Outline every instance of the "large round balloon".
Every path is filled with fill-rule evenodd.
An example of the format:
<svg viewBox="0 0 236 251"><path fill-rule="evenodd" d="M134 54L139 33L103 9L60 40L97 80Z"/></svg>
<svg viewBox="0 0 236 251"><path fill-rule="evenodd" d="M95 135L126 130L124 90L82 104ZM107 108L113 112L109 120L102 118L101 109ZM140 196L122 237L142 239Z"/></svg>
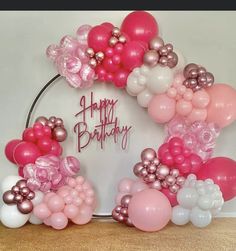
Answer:
<svg viewBox="0 0 236 251"><path fill-rule="evenodd" d="M128 211L129 217L134 226L143 231L147 231L149 232L153 231L157 231L161 229L166 226L169 221L171 217L171 206L169 201L165 195L159 191L155 189L146 189L142 191L135 193L131 199L129 204Z"/></svg>
<svg viewBox="0 0 236 251"><path fill-rule="evenodd" d="M236 91L231 86L224 84L214 84L212 87L207 89L207 91L210 97L210 102L207 108L207 121L209 122L213 122L217 124L222 128L232 123L236 118Z"/></svg>
<svg viewBox="0 0 236 251"><path fill-rule="evenodd" d="M15 161L13 157L13 154L15 147L23 140L15 139L13 140L12 140L9 142L7 144L5 148L5 154L8 160L15 164Z"/></svg>
<svg viewBox="0 0 236 251"><path fill-rule="evenodd" d="M229 200L235 197L236 195L236 162L233 160L229 158L223 157L217 157L209 160L205 163L197 174L198 179L200 179L204 180L208 178L212 179L213 180L215 184L219 185L225 201Z"/></svg>
<svg viewBox="0 0 236 251"><path fill-rule="evenodd" d="M135 11L126 16L121 26L121 31L128 35L131 40L140 41L146 42L147 43L153 38L158 35L158 26L156 21L154 17L150 14L144 11Z"/></svg>

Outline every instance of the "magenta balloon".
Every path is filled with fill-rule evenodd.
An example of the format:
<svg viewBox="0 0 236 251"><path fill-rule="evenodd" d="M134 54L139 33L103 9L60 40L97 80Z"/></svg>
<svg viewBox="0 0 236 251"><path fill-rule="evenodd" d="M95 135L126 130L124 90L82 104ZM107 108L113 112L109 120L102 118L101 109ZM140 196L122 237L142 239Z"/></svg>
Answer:
<svg viewBox="0 0 236 251"><path fill-rule="evenodd" d="M222 128L229 125L230 124L236 119L236 93L235 89L228 85L224 84L214 84L213 86L207 89L207 93L209 94L210 98L210 102L207 108L207 122L213 122L217 124Z"/></svg>
<svg viewBox="0 0 236 251"><path fill-rule="evenodd" d="M121 58L122 59L122 63L125 69L131 71L135 68L141 66L143 62L143 57L145 52L145 48L142 43L141 43L137 41L129 41L131 42L127 42L124 47Z"/></svg>
<svg viewBox="0 0 236 251"><path fill-rule="evenodd" d="M175 108L176 104L174 99L169 98L166 94L159 94L150 100L148 107L148 113L153 120L157 123L165 123L169 121L174 117L175 113Z"/></svg>
<svg viewBox="0 0 236 251"><path fill-rule="evenodd" d="M140 41L146 42L147 43L153 38L158 35L158 25L154 17L150 14L144 11L135 11L126 16L121 26L121 31L128 35L131 40Z"/></svg>
<svg viewBox="0 0 236 251"><path fill-rule="evenodd" d="M23 166L30 163L34 163L37 158L41 155L41 153L37 146L34 144L30 142L26 142L22 141L22 142L18 144L15 148L13 153L13 157L15 161L18 166Z"/></svg>
<svg viewBox="0 0 236 251"><path fill-rule="evenodd" d="M128 214L131 221L135 227L143 231L151 232L153 231L157 231L161 229L166 226L169 221L171 217L171 206L169 201L167 197L162 193L155 189L147 189L140 192L134 194L130 201L128 209Z"/></svg>
<svg viewBox="0 0 236 251"><path fill-rule="evenodd" d="M168 199L172 207L176 206L178 204L177 199L177 193L174 193L170 192L169 188L162 188L161 191Z"/></svg>
<svg viewBox="0 0 236 251"><path fill-rule="evenodd" d="M212 179L215 183L219 185L225 201L229 200L235 197L236 195L236 162L233 160L229 158L223 157L218 157L210 159L205 163L204 163L202 167L198 173L197 174L198 179L200 179L204 180L208 178Z"/></svg>
<svg viewBox="0 0 236 251"><path fill-rule="evenodd" d="M16 139L9 141L6 146L5 149L5 154L8 160L15 164L15 161L13 157L13 153L15 148L22 140Z"/></svg>

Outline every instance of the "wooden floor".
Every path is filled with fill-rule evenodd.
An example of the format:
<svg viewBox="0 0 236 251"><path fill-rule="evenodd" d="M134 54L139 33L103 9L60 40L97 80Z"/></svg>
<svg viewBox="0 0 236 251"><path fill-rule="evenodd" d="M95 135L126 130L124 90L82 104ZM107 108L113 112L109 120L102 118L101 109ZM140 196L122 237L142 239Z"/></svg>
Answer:
<svg viewBox="0 0 236 251"><path fill-rule="evenodd" d="M134 250L139 250L172 251L176 250L187 251L202 251L206 250L217 251L224 251L222 250L232 251L236 251L236 218L219 218L213 220L212 224L203 229L196 228L189 224L183 227L176 226L171 223L162 230L154 233L146 233L133 228L126 227L120 224L109 221L103 221L94 220L90 223L84 226L73 225L69 225L66 229L59 231L54 230L44 225L37 226L29 224L19 229L8 229L0 225L0 251L5 250L9 251L14 250L28 251L41 250L47 250L51 251L56 250L75 250L89 250L94 251L99 250L103 251L110 250L114 251L119 250L123 250L127 251Z"/></svg>

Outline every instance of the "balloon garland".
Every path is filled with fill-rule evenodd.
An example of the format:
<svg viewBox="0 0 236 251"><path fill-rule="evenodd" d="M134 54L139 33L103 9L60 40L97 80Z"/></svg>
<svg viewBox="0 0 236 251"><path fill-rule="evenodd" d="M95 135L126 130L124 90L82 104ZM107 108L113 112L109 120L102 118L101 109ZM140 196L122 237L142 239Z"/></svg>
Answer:
<svg viewBox="0 0 236 251"><path fill-rule="evenodd" d="M31 114L40 96L60 75L64 77L70 86L76 88L90 88L96 80L114 83L116 88L124 88L128 94L137 98L137 103L147 109L148 114L156 123L165 124L166 140L158 149L147 148L142 151L140 161L132 168L137 179L123 178L118 185L118 193L115 199L116 205L112 213L113 219L117 221L144 231L159 231L171 220L174 224L183 225L190 221L197 227L206 227L221 209L225 201L236 197L236 162L226 157L211 158L220 130L235 121L236 115L236 91L228 85L214 83L214 76L201 65L191 63L186 65L183 55L171 43L165 43L158 33L158 24L152 15L143 11L136 11L129 14L124 20L120 28L106 22L96 26L84 25L77 30L75 37L67 36L62 38L59 45L50 45L46 51L47 56L53 61L59 74L45 85L36 98L30 110L25 129L21 138L10 141L4 149L7 159L18 166L19 176L8 176L2 181L3 203L0 212L1 223L10 228L22 227L27 221L33 224L43 223L56 229L64 229L69 221L81 225L89 222L96 207L96 196L92 185L84 176L77 176L81 166L79 160L72 156L61 157L63 150L60 143L67 139L67 131L61 118L52 117L48 118L41 116L29 127Z"/></svg>

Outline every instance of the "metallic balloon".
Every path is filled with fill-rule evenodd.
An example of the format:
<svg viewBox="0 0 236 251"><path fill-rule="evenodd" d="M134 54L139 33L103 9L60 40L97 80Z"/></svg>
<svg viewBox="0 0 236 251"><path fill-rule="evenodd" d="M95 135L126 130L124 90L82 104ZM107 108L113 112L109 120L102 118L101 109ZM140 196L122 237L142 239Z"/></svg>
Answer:
<svg viewBox="0 0 236 251"><path fill-rule="evenodd" d="M20 180L16 183L16 187L17 185L20 189L24 187L27 187L27 180L23 179L21 180Z"/></svg>
<svg viewBox="0 0 236 251"><path fill-rule="evenodd" d="M118 38L117 38L113 36L113 38L112 36L109 40L109 45L112 47L114 47L118 42L119 41Z"/></svg>
<svg viewBox="0 0 236 251"><path fill-rule="evenodd" d="M158 55L157 51L153 50L151 50L147 51L144 55L144 59L143 57L144 64L148 65L152 67L156 65L158 63L159 59L159 53Z"/></svg>
<svg viewBox="0 0 236 251"><path fill-rule="evenodd" d="M19 194L16 194L14 197L14 199L15 203L19 203L23 201L23 196Z"/></svg>
<svg viewBox="0 0 236 251"><path fill-rule="evenodd" d="M168 62L168 60L167 56L161 56L159 60L159 64L162 66L167 66Z"/></svg>
<svg viewBox="0 0 236 251"><path fill-rule="evenodd" d="M33 208L33 203L29 200L23 200L22 202L17 204L17 207L20 212L24 214L28 214L28 213L32 212Z"/></svg>
<svg viewBox="0 0 236 251"><path fill-rule="evenodd" d="M174 52L170 52L167 56L168 61L167 66L171 68L175 67L178 63L178 57L176 53Z"/></svg>
<svg viewBox="0 0 236 251"><path fill-rule="evenodd" d="M128 208L128 206L132 197L131 195L124 195L121 199L121 206L127 208Z"/></svg>
<svg viewBox="0 0 236 251"><path fill-rule="evenodd" d="M17 194L19 193L20 189L19 187L15 185L15 187L14 185L11 189L12 193Z"/></svg>
<svg viewBox="0 0 236 251"><path fill-rule="evenodd" d="M51 116L49 119L49 121L52 121L50 122L55 123L56 119L56 117L55 116Z"/></svg>
<svg viewBox="0 0 236 251"><path fill-rule="evenodd" d="M47 125L46 124L48 120L46 117L42 116L38 117L35 121L35 122L40 123L43 125Z"/></svg>
<svg viewBox="0 0 236 251"><path fill-rule="evenodd" d="M55 126L62 126L63 124L63 120L60 118L56 118L55 122Z"/></svg>
<svg viewBox="0 0 236 251"><path fill-rule="evenodd" d="M138 163L134 166L133 171L136 176L141 177L141 170L144 168L142 163L140 162Z"/></svg>
<svg viewBox="0 0 236 251"><path fill-rule="evenodd" d="M32 191L31 190L29 194L28 194L26 198L29 200L31 200L35 198L35 193Z"/></svg>
<svg viewBox="0 0 236 251"><path fill-rule="evenodd" d="M48 120L46 123L46 126L50 127L52 130L55 126L55 123L52 122Z"/></svg>
<svg viewBox="0 0 236 251"><path fill-rule="evenodd" d="M112 30L112 35L116 37L120 37L121 33L120 29L118 27L114 27Z"/></svg>
<svg viewBox="0 0 236 251"><path fill-rule="evenodd" d="M147 148L143 150L141 154L141 158L143 162L145 160L152 161L156 158L156 151L154 149L150 148Z"/></svg>
<svg viewBox="0 0 236 251"><path fill-rule="evenodd" d="M198 69L198 65L193 63L189 63L191 64L186 65L183 72L185 78L188 78L189 74L189 72L193 69Z"/></svg>
<svg viewBox="0 0 236 251"><path fill-rule="evenodd" d="M176 178L170 175L167 175L165 179L166 183L170 186L174 185L176 181Z"/></svg>
<svg viewBox="0 0 236 251"><path fill-rule="evenodd" d="M158 180L154 181L151 185L151 188L158 190L161 190L162 186L161 187L161 182Z"/></svg>
<svg viewBox="0 0 236 251"><path fill-rule="evenodd" d="M126 44L126 37L122 35L118 38L118 39L120 43L124 44L125 42Z"/></svg>
<svg viewBox="0 0 236 251"><path fill-rule="evenodd" d="M31 190L27 187L24 187L20 189L20 194L25 197L29 195L30 191Z"/></svg>
<svg viewBox="0 0 236 251"><path fill-rule="evenodd" d="M60 142L64 141L67 137L67 132L65 128L59 127L55 127L57 128L54 128L52 133L53 137L56 141Z"/></svg>
<svg viewBox="0 0 236 251"><path fill-rule="evenodd" d="M2 197L2 198L4 202L4 203L9 204L15 204L15 201L14 200L15 196L10 190L5 192L4 193Z"/></svg>
<svg viewBox="0 0 236 251"><path fill-rule="evenodd" d="M149 43L149 45L150 49L158 51L164 44L164 40L163 42L162 38L158 37L156 37L152 39Z"/></svg>
<svg viewBox="0 0 236 251"><path fill-rule="evenodd" d="M129 219L131 218L127 218L125 221L125 224L130 227L133 227L134 226L131 220Z"/></svg>

